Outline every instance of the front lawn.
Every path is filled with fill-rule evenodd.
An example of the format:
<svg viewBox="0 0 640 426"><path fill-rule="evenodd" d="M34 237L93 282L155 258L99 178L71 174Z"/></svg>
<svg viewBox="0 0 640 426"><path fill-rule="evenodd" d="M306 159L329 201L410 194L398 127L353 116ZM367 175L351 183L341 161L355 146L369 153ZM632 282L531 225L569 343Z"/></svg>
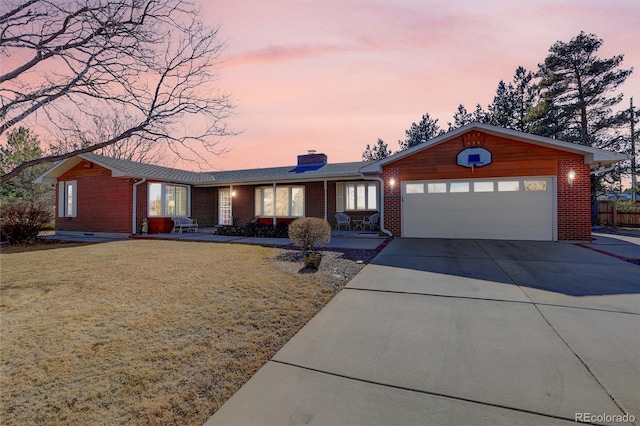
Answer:
<svg viewBox="0 0 640 426"><path fill-rule="evenodd" d="M253 246L165 241L136 240L89 245L51 245L34 250L4 250L0 257L0 384L1 424L201 424L318 311L332 298L334 292L317 284L311 276L285 273L270 260L280 252L276 249Z"/></svg>

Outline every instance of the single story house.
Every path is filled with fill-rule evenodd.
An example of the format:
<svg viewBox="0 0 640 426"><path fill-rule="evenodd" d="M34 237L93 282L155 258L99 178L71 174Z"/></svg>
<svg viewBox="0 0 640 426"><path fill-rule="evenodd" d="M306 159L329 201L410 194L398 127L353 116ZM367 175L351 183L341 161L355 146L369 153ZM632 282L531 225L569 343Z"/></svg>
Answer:
<svg viewBox="0 0 640 426"><path fill-rule="evenodd" d="M148 218L150 233L170 232L173 224L170 217L181 216L196 218L201 226L244 224L257 220L268 225L301 217L320 217L335 225L335 213L343 212L356 219L375 213L381 214L380 231L398 237L506 239L523 240L589 240L591 230L590 175L627 158L625 155L479 123L472 123L376 162L328 163L326 155L317 153L299 155L296 166L199 173L111 158L93 154L83 154L61 161L35 181L57 185L56 234L128 235L138 233L143 219Z"/></svg>

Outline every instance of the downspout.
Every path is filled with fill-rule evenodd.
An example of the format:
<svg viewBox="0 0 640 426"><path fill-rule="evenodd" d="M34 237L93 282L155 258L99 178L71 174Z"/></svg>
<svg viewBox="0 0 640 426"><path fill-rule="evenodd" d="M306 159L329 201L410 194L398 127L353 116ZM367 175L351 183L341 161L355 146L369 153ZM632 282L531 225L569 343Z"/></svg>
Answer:
<svg viewBox="0 0 640 426"><path fill-rule="evenodd" d="M133 188L133 205L132 224L133 226L132 231L132 235L136 235L137 233L137 189L138 185L139 185L146 182L148 178L143 178L143 179L139 181L134 183Z"/></svg>
<svg viewBox="0 0 640 426"><path fill-rule="evenodd" d="M361 179L370 181L374 180L380 182L380 193L381 197L380 208L380 230L391 238L393 237L393 234L388 230L384 228L384 182L382 178L378 176L376 177L367 177L361 172Z"/></svg>

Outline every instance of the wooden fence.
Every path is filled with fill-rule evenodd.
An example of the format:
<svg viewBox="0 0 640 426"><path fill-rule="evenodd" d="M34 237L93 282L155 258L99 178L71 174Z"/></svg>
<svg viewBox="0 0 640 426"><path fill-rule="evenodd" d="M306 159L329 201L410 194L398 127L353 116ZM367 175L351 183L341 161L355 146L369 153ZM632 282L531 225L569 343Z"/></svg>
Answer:
<svg viewBox="0 0 640 426"><path fill-rule="evenodd" d="M598 202L598 221L601 225L608 226L619 226L640 227L640 202L636 202L634 206L629 209L625 207L624 211L620 210L615 202Z"/></svg>

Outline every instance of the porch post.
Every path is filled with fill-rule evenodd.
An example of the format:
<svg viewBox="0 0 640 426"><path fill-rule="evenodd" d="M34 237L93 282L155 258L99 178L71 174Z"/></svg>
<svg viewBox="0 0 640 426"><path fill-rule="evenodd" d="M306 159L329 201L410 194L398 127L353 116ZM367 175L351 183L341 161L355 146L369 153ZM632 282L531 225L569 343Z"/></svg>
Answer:
<svg viewBox="0 0 640 426"><path fill-rule="evenodd" d="M274 228L277 224L276 207L276 198L277 200L276 193L276 184L274 181L273 186L273 223L272 221Z"/></svg>
<svg viewBox="0 0 640 426"><path fill-rule="evenodd" d="M233 218L233 185L230 185L229 192L230 202L229 200L230 208L230 213L229 213L232 227L233 226L235 226Z"/></svg>
<svg viewBox="0 0 640 426"><path fill-rule="evenodd" d="M324 220L327 221L328 215L328 186L326 178L324 181Z"/></svg>

